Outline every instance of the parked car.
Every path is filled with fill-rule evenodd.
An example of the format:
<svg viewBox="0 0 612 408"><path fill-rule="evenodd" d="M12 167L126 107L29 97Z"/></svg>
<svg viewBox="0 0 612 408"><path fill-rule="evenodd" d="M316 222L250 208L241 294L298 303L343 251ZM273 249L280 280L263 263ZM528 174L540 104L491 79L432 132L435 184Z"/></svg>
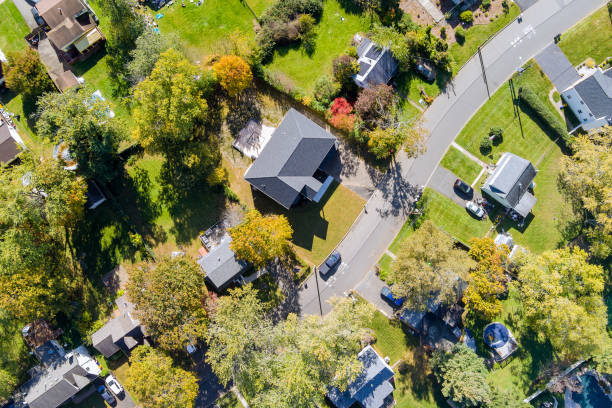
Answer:
<svg viewBox="0 0 612 408"><path fill-rule="evenodd" d="M104 400L109 404L111 405L115 405L116 404L116 400L104 385L100 385L97 390L101 395Z"/></svg>
<svg viewBox="0 0 612 408"><path fill-rule="evenodd" d="M388 287L384 286L381 290L381 297L382 297L386 300L392 304L392 306L397 307L397 308L401 307L403 303L403 299L401 298L396 298Z"/></svg>
<svg viewBox="0 0 612 408"><path fill-rule="evenodd" d="M110 391L118 397L124 393L124 389L117 380L112 374L111 374L106 377L105 381L106 385Z"/></svg>
<svg viewBox="0 0 612 408"><path fill-rule="evenodd" d="M467 202L466 203L466 209L480 219L484 217L485 213L484 209L482 207L471 201Z"/></svg>
<svg viewBox="0 0 612 408"><path fill-rule="evenodd" d="M341 261L341 256L339 252L337 251L333 251L319 268L318 268L321 275L324 276L330 273L330 271L334 269Z"/></svg>
<svg viewBox="0 0 612 408"><path fill-rule="evenodd" d="M39 26L44 26L45 24L45 22L39 14L38 10L34 7L32 7L31 10L31 12L36 22Z"/></svg>
<svg viewBox="0 0 612 408"><path fill-rule="evenodd" d="M473 192L473 190L471 186L462 180L461 179L457 179L454 184L454 188L462 192L467 195L471 195Z"/></svg>
<svg viewBox="0 0 612 408"><path fill-rule="evenodd" d="M418 73L422 76L423 76L425 80L429 82L433 82L435 78L435 72L432 66L431 66L427 63L423 61L419 61L416 65L415 68Z"/></svg>

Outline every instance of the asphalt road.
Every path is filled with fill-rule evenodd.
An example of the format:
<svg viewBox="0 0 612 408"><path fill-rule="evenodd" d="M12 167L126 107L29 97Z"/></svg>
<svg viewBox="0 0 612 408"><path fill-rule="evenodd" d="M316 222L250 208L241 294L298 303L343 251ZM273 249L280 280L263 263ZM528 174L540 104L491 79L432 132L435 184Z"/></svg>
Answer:
<svg viewBox="0 0 612 408"><path fill-rule="evenodd" d="M486 44L481 51L488 84L488 92L483 77L480 60L476 55L466 63L444 93L438 97L423 115L424 125L431 132L427 145L427 152L416 159L409 159L402 151L395 161L349 232L338 246L343 262L336 272L325 281L319 280L322 313L326 313L331 309L326 300L334 296L340 296L357 287L361 295L372 302L380 302L373 289L381 286L380 280L371 272L379 259L401 228L417 195L418 188L428 184L438 165L451 143L468 121L487 100L512 74L553 40L554 35L564 32L580 20L606 4L606 0L539 0L524 11L522 21L515 20ZM299 291L300 314L320 314L320 308L317 294L315 276L311 275Z"/></svg>

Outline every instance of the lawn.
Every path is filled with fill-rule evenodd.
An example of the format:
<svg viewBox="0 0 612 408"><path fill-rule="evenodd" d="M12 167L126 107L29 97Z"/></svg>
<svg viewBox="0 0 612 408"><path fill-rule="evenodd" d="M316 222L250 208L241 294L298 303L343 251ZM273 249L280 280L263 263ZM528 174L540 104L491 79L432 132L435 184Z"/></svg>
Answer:
<svg viewBox="0 0 612 408"><path fill-rule="evenodd" d="M440 164L444 167L469 184L471 184L475 181L482 169L482 167L477 163L473 161L455 147L451 146L442 160Z"/></svg>
<svg viewBox="0 0 612 408"><path fill-rule="evenodd" d="M20 51L26 48L27 44L24 38L30 31L30 30L22 16L12 1L5 1L0 6L0 16L2 16L2 21L0 25L0 49L5 55L11 52Z"/></svg>
<svg viewBox="0 0 612 408"><path fill-rule="evenodd" d="M332 75L332 61L346 50L350 45L353 35L358 32L365 32L369 29L370 21L367 16L348 12L339 4L338 0L325 0L323 13L320 21L316 26L317 37L315 50L311 55L307 54L301 46L297 45L280 47L275 53L272 62L266 66L270 71L284 74L297 86L302 89L308 94L312 92L313 86L317 79L326 74ZM343 16L344 21L340 20Z"/></svg>
<svg viewBox="0 0 612 408"><path fill-rule="evenodd" d="M375 332L377 340L373 346L382 357L388 356L390 360L390 365L394 365L399 359L404 360L394 368L395 376L395 389L394 396L397 407L406 408L430 408L446 406L438 392L433 387L434 381L428 363L428 357L424 350L419 346L417 338L407 332L403 325L398 320L390 320L377 310L372 320L368 326Z"/></svg>
<svg viewBox="0 0 612 408"><path fill-rule="evenodd" d="M400 94L410 99L424 107L428 107L418 102L424 97L420 93L422 88L429 97L434 98L438 96L441 92L449 78L448 74L442 74L438 73L434 82L430 83L426 81L419 75L415 72L411 71L407 72L402 72L392 81L397 90Z"/></svg>
<svg viewBox="0 0 612 408"><path fill-rule="evenodd" d="M510 8L507 14L502 13L500 16L488 24L484 25L474 25L466 30L466 41L462 44L454 43L449 47L449 51L456 63L454 73L458 72L464 63L468 61L471 56L475 54L479 47L490 37L502 29L520 14L520 9L514 2L510 2Z"/></svg>
<svg viewBox="0 0 612 408"><path fill-rule="evenodd" d="M274 0L245 0L248 4L259 17L262 13L270 6L276 1Z"/></svg>
<svg viewBox="0 0 612 408"><path fill-rule="evenodd" d="M553 144L550 138L543 132L538 123L531 118L525 113L521 111L520 118L514 113L513 104L509 83L507 81L479 110L466 125L456 139L457 143L485 162L495 164L503 152L509 151L529 160L533 163L537 163L543 153ZM532 60L526 65L527 71L515 77L514 84L516 91L522 86L527 86L536 93L548 108L562 121L560 116L549 101L548 95L553 86L536 63ZM483 138L488 135L490 128L495 126L503 128L503 141L498 145L493 147L492 152L486 156L480 152L480 143Z"/></svg>
<svg viewBox="0 0 612 408"><path fill-rule="evenodd" d="M561 40L558 44L573 65L577 65L583 62L586 58L590 57L594 59L597 63L601 63L607 57L612 56L612 22L606 6L582 20L572 28L562 35Z"/></svg>

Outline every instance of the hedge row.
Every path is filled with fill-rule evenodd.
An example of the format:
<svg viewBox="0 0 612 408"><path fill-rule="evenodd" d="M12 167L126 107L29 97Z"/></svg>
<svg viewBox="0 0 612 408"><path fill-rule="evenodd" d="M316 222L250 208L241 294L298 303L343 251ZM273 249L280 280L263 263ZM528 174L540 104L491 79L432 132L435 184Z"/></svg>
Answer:
<svg viewBox="0 0 612 408"><path fill-rule="evenodd" d="M521 87L519 90L519 102L532 111L543 125L547 127L550 132L554 135L553 139L561 138L566 145L569 143L569 135L565 125L555 114L551 112L532 90L526 87Z"/></svg>

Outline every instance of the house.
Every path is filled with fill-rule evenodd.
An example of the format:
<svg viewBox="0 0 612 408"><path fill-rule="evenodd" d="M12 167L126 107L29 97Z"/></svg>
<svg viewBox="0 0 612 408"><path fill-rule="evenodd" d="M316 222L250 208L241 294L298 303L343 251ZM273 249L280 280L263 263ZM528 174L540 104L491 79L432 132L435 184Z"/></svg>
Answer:
<svg viewBox="0 0 612 408"><path fill-rule="evenodd" d="M358 358L363 366L363 371L347 388L344 392L335 387L330 388L327 394L327 397L335 407L340 408L358 407L369 408L378 408L386 406L393 400L394 382L394 373L392 369L369 344L358 354Z"/></svg>
<svg viewBox="0 0 612 408"><path fill-rule="evenodd" d="M134 310L134 305L128 301L125 295L118 297L115 301L118 307L119 315L113 318L97 331L91 335L91 338L93 347L106 357L109 357L121 350L127 353L139 345L149 344L145 331L138 320L134 318L133 314Z"/></svg>
<svg viewBox="0 0 612 408"><path fill-rule="evenodd" d="M12 128L0 117L0 163L9 164L13 162L17 157L21 151L20 146L21 138L17 139L16 131Z"/></svg>
<svg viewBox="0 0 612 408"><path fill-rule="evenodd" d="M462 334L460 327L463 308L457 304L450 306L443 305L438 302L435 302L432 297L427 303L426 309L422 311L407 309L398 314L398 319L403 323L415 334L421 339L421 344L426 347L432 350L438 349L449 350L458 342Z"/></svg>
<svg viewBox="0 0 612 408"><path fill-rule="evenodd" d="M483 193L485 193L492 199L507 209L513 210L522 217L527 217L535 205L537 200L528 190L535 185L533 181L537 173L534 167L529 161L511 153L505 152L498 161L494 172L488 178L482 188Z"/></svg>
<svg viewBox="0 0 612 408"><path fill-rule="evenodd" d="M235 253L230 249L231 237L227 232L222 238L217 246L213 247L207 254L197 261L205 274L206 281L213 286L216 291L220 291L236 280L251 267L246 261L237 259Z"/></svg>
<svg viewBox="0 0 612 408"><path fill-rule="evenodd" d="M382 84L387 84L395 74L398 68L398 62L392 55L389 46L382 48L367 38L363 38L358 34L353 38L357 45L357 49L359 68L359 73L355 75L354 80L359 87L365 88Z"/></svg>
<svg viewBox="0 0 612 408"><path fill-rule="evenodd" d="M84 53L104 39L102 34L97 25L97 19L94 13L85 1L78 0L42 0L35 5L38 12L50 29L47 33L47 36L54 47L67 54L72 58Z"/></svg>
<svg viewBox="0 0 612 408"><path fill-rule="evenodd" d="M285 208L288 209L303 199L319 202L328 188L333 183L333 178L320 169L326 160L331 160L336 151L336 138L332 135L297 111L292 108L287 113L257 158L247 170L244 177L254 188L272 199Z"/></svg>
<svg viewBox="0 0 612 408"><path fill-rule="evenodd" d="M67 353L56 341L52 339L54 345L50 347L48 353L40 365L30 370L32 378L19 389L17 399L30 408L55 408L70 400L97 378L101 372L101 368L97 361L90 355L85 347L81 346Z"/></svg>
<svg viewBox="0 0 612 408"><path fill-rule="evenodd" d="M561 97L568 107L579 121L582 129L586 131L608 125L612 125L612 67L603 72L599 67L591 74L581 79L570 87L561 92Z"/></svg>

